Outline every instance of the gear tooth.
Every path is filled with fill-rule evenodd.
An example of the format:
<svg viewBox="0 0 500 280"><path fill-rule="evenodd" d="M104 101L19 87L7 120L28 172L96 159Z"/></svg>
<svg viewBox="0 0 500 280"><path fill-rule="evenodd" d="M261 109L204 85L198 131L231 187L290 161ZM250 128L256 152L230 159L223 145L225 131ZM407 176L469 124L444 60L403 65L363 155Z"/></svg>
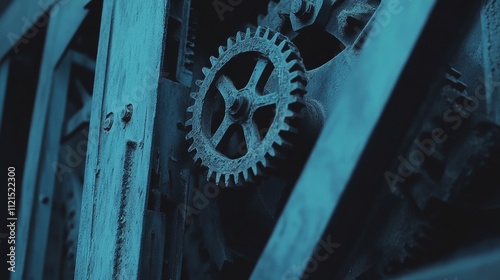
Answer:
<svg viewBox="0 0 500 280"><path fill-rule="evenodd" d="M263 36L265 39L269 39L270 31L270 30L271 29L267 28L266 27L265 32Z"/></svg>
<svg viewBox="0 0 500 280"><path fill-rule="evenodd" d="M249 180L249 172L246 168L242 173L244 181L248 182Z"/></svg>
<svg viewBox="0 0 500 280"><path fill-rule="evenodd" d="M293 50L289 49L290 50L285 51L283 54L285 58L286 59L287 59L294 53Z"/></svg>
<svg viewBox="0 0 500 280"><path fill-rule="evenodd" d="M230 186L237 186L238 184L237 185L238 181L238 175L236 174L231 174L230 177Z"/></svg>
<svg viewBox="0 0 500 280"><path fill-rule="evenodd" d="M288 110L285 111L285 118L290 118L295 116L295 112L292 112L294 111L288 109Z"/></svg>
<svg viewBox="0 0 500 280"><path fill-rule="evenodd" d="M298 134L299 132L299 130L295 127L291 126L287 124L288 128L287 126L287 131L292 132L290 133Z"/></svg>
<svg viewBox="0 0 500 280"><path fill-rule="evenodd" d="M262 26L258 26L258 27L255 33L255 37L260 37L260 35L262 32L263 28Z"/></svg>
<svg viewBox="0 0 500 280"><path fill-rule="evenodd" d="M224 183L225 187L229 187L230 183L230 174L225 174L224 177Z"/></svg>
<svg viewBox="0 0 500 280"><path fill-rule="evenodd" d="M253 165L251 168L251 170L254 176L258 176L258 169L257 165Z"/></svg>
<svg viewBox="0 0 500 280"><path fill-rule="evenodd" d="M302 69L303 68L299 61L293 60L291 62L287 64L288 70L293 73L297 72L299 76L303 74L300 70L292 70L297 67L300 69Z"/></svg>
<svg viewBox="0 0 500 280"><path fill-rule="evenodd" d="M295 90L293 93L297 95L290 96L288 103L288 111L289 111L293 114L299 113L304 107L305 105L304 100L301 95L303 95L302 91L298 90L300 91ZM291 113L286 113L286 114L290 114Z"/></svg>
<svg viewBox="0 0 500 280"><path fill-rule="evenodd" d="M269 160L265 157L259 161L258 164L260 164L263 168L267 168L271 167L271 165L269 161Z"/></svg>
<svg viewBox="0 0 500 280"><path fill-rule="evenodd" d="M284 122L282 124L281 122L280 130L283 131L290 131L291 126L288 124Z"/></svg>
<svg viewBox="0 0 500 280"><path fill-rule="evenodd" d="M282 51L285 46L287 42L286 40L283 40L278 46L279 51Z"/></svg>
<svg viewBox="0 0 500 280"><path fill-rule="evenodd" d="M194 106L189 106L186 110L188 111L186 112L193 113L194 111Z"/></svg>
<svg viewBox="0 0 500 280"><path fill-rule="evenodd" d="M204 68L203 66L202 71L205 77L207 76L210 70L209 68L205 67Z"/></svg>
<svg viewBox="0 0 500 280"><path fill-rule="evenodd" d="M196 163L201 160L201 156L197 153L193 155L194 162Z"/></svg>
<svg viewBox="0 0 500 280"><path fill-rule="evenodd" d="M282 160L286 158L284 155L284 154L277 150L273 148L272 150L274 151L274 155L273 158L282 159Z"/></svg>
<svg viewBox="0 0 500 280"><path fill-rule="evenodd" d="M196 92L192 92L191 94L190 92L190 96L192 99L196 99L197 93Z"/></svg>
<svg viewBox="0 0 500 280"><path fill-rule="evenodd" d="M299 95L294 95L296 96L291 96L290 101L290 103L295 103L304 104L304 102L303 98Z"/></svg>
<svg viewBox="0 0 500 280"><path fill-rule="evenodd" d="M219 56L224 54L225 50L223 46L219 46L218 50L219 54Z"/></svg>
<svg viewBox="0 0 500 280"><path fill-rule="evenodd" d="M214 175L214 171L212 169L208 168L207 173L207 181L211 181L210 180L213 176Z"/></svg>
<svg viewBox="0 0 500 280"><path fill-rule="evenodd" d="M188 149L189 154L190 153L194 151L195 151L195 147L194 143L190 145Z"/></svg>
<svg viewBox="0 0 500 280"><path fill-rule="evenodd" d="M240 172L239 174L238 172L238 184L240 185L244 185L246 181L245 177L244 172Z"/></svg>
<svg viewBox="0 0 500 280"><path fill-rule="evenodd" d="M269 150L268 154L272 157L276 157L276 150L273 148Z"/></svg>
<svg viewBox="0 0 500 280"><path fill-rule="evenodd" d="M305 79L305 77L301 71L295 71L290 73L291 78L291 82L292 81L298 78L303 79ZM294 65L291 65L289 69L291 69L297 64L292 64Z"/></svg>
<svg viewBox="0 0 500 280"><path fill-rule="evenodd" d="M242 41L242 32L237 32L236 37L236 41L238 42Z"/></svg>
<svg viewBox="0 0 500 280"><path fill-rule="evenodd" d="M245 39L249 39L251 36L251 29L249 26L246 30Z"/></svg>
<svg viewBox="0 0 500 280"><path fill-rule="evenodd" d="M220 173L216 172L215 179L216 184L221 185L222 185L221 178L222 175Z"/></svg>
<svg viewBox="0 0 500 280"><path fill-rule="evenodd" d="M279 33L275 32L277 33L274 33L273 37L271 39L272 42L275 43L276 43L279 37Z"/></svg>
<svg viewBox="0 0 500 280"><path fill-rule="evenodd" d="M192 126L193 120L192 119L188 119L185 123L186 128L187 127Z"/></svg>
<svg viewBox="0 0 500 280"><path fill-rule="evenodd" d="M216 64L217 62L217 58L213 56L212 56L209 58L212 65L212 66Z"/></svg>
<svg viewBox="0 0 500 280"><path fill-rule="evenodd" d="M202 80L196 80L195 82L196 86L201 87L201 86L203 82Z"/></svg>
<svg viewBox="0 0 500 280"><path fill-rule="evenodd" d="M280 136L279 135L275 141L276 144L283 147L287 147L287 148L292 146L292 144L284 139Z"/></svg>
<svg viewBox="0 0 500 280"><path fill-rule="evenodd" d="M227 48L231 48L233 46L234 42L232 38L228 38L227 41Z"/></svg>

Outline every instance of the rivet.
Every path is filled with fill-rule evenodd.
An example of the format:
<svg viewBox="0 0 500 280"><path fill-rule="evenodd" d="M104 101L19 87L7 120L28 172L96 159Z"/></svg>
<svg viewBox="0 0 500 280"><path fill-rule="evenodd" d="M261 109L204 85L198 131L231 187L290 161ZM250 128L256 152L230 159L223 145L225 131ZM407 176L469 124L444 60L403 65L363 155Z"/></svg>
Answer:
<svg viewBox="0 0 500 280"><path fill-rule="evenodd" d="M122 121L126 122L126 123L130 121L133 113L133 105L131 104L127 104L129 105L126 105L124 109L123 109L121 113L121 117Z"/></svg>
<svg viewBox="0 0 500 280"><path fill-rule="evenodd" d="M113 113L109 113L106 117L104 121L103 128L105 131L109 131L112 128L114 120L114 115Z"/></svg>

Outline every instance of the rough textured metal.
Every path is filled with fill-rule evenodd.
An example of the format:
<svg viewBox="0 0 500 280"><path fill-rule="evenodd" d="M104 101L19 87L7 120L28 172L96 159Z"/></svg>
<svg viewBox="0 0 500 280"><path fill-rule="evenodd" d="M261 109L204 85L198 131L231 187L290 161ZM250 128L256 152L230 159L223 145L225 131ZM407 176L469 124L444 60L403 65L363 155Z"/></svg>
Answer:
<svg viewBox="0 0 500 280"><path fill-rule="evenodd" d="M11 49L19 44L25 44L38 33L36 25L32 31L26 32L40 17L52 7L59 13L62 5L54 4L62 1L52 0L43 1L21 0L16 1L13 1L8 5L0 16L0 59L4 58ZM65 45L60 45L56 43L53 47L65 47ZM81 1L70 1L70 5L80 2ZM69 16L70 21L78 20L75 16L72 20ZM68 4L69 0L64 0L65 4ZM57 49L52 49L52 52L57 52Z"/></svg>
<svg viewBox="0 0 500 280"><path fill-rule="evenodd" d="M385 31L372 39L371 43L364 48L359 58L365 62L359 66L345 85L343 95L339 96L326 125L293 192L253 273L251 279L280 279L286 275L287 271L309 259L337 205L358 165L368 143L400 78L401 73L410 67L409 61L413 50L419 40L426 40L420 35L432 17L436 21L439 17L434 6L440 6L439 12L451 12L443 7L452 5L452 1L441 2L437 5L435 1L403 1L406 7L402 13L393 17L391 22L385 27ZM434 75L438 72L439 59L430 59L426 62L432 65L433 72L428 72L425 84L420 80L421 86L430 87ZM461 18L457 10L470 11L459 6L452 11L457 13L456 18ZM438 50L442 55L450 50L443 45ZM418 47L426 49L426 44L419 44ZM459 5L465 5L465 1L461 1ZM384 69L384 71L374 71L374 69ZM398 106L410 106L399 103ZM310 192L313 185L315 192ZM400 87L397 92L403 91ZM415 64L417 60L411 60Z"/></svg>
<svg viewBox="0 0 500 280"><path fill-rule="evenodd" d="M247 182L253 177L261 174L259 169L269 167L268 160L277 156L276 146L283 147L288 146L288 140L284 132L296 132L297 128L289 120L298 117L303 105L303 96L305 92L306 81L303 64L297 49L287 38L269 29L260 27L255 31L249 30L237 34L235 39L229 38L227 47L219 47L219 58L211 57L211 69L204 68L205 79L201 82L199 91L192 94L195 103L186 110L193 116L186 123L191 129L186 138L192 141L189 151L194 153L195 162L200 160L202 165L208 169L208 180L213 176L219 185L230 186ZM222 70L227 64L232 63L244 54L256 55L256 65L246 85L242 89L237 89L231 80ZM217 148L227 135L229 129L235 123L242 127L245 142L248 152L236 158L231 158L219 152ZM213 133L210 113L205 107L211 97L214 85L224 100L225 107L223 120ZM253 118L257 110L266 106L275 106L275 115L263 139ZM269 87L268 80L274 80L274 84ZM258 88L261 83L267 84L262 89ZM272 72L265 74L270 67Z"/></svg>
<svg viewBox="0 0 500 280"><path fill-rule="evenodd" d="M32 118L29 142L22 189L24 190L21 202L18 235L20 242L16 249L19 255L18 266L24 269L13 275L13 279L36 278L43 273L43 262L39 256L46 256L51 210L51 205L42 204L37 198L41 195L45 195L51 204L55 184L54 164L58 159L58 150L62 129L66 96L69 77L71 56L63 57L64 51L87 13L83 8L85 1L73 1L58 9L59 13L54 15L48 27L48 32L37 91L35 108ZM61 98L50 98L56 93ZM13 5L19 3L14 1Z"/></svg>
<svg viewBox="0 0 500 280"><path fill-rule="evenodd" d="M296 31L313 24L318 16L323 4L324 0L302 0L300 1L294 0L288 1L291 6L291 10L290 19L292 26L292 28ZM298 2L302 2L299 5ZM297 8L298 5L301 8Z"/></svg>

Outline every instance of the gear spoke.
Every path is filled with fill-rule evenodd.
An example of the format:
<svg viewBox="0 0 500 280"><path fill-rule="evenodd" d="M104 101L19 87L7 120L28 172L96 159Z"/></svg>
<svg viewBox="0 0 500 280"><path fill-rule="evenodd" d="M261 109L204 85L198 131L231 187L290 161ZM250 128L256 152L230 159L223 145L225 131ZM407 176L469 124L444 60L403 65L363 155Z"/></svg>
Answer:
<svg viewBox="0 0 500 280"><path fill-rule="evenodd" d="M219 127L217 129L213 136L212 135L211 141L214 146L217 147L222 140L225 135L231 124L230 118L226 115L225 116Z"/></svg>
<svg viewBox="0 0 500 280"><path fill-rule="evenodd" d="M263 75L270 62L269 61L265 59L259 58L257 61L252 74L247 85L247 88L252 90L256 90L259 83L263 83L268 81L262 81ZM265 77L266 79L269 77Z"/></svg>
<svg viewBox="0 0 500 280"><path fill-rule="evenodd" d="M236 89L233 83L230 78L224 75L222 75L217 81L216 86L226 102L229 102L232 97L237 90Z"/></svg>
<svg viewBox="0 0 500 280"><path fill-rule="evenodd" d="M295 83L296 78L306 82L305 70L297 49L288 38L268 28L260 27L254 31L247 29L246 33L239 32L235 38L228 39L227 47L219 47L219 58L211 57L211 68L202 69L205 79L199 83L198 92L190 94L195 103L186 110L190 118L186 123L190 129L185 138L193 143L188 149L193 155L195 161L207 169L207 180L215 175L216 182L228 187L252 183L264 168L276 168L268 163L271 158L283 155L284 151L291 148L292 139L287 132L297 132L296 122L287 122L290 117L301 117L292 105L301 101L300 97L305 93L305 84ZM249 71L241 72L241 67ZM242 73L247 75L240 79Z"/></svg>
<svg viewBox="0 0 500 280"><path fill-rule="evenodd" d="M277 92L274 92L272 93L256 97L252 104L253 110L254 111L262 107L270 105L276 104L279 98L279 96Z"/></svg>
<svg viewBox="0 0 500 280"><path fill-rule="evenodd" d="M249 119L244 123L242 124L245 140L247 147L248 150L253 149L258 143L260 139L258 131L256 126L251 119Z"/></svg>

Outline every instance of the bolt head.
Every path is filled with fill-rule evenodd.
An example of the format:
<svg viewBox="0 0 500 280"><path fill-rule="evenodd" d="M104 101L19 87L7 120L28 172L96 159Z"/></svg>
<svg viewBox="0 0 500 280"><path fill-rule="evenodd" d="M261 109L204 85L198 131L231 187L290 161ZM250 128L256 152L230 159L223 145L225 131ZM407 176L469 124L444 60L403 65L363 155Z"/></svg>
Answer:
<svg viewBox="0 0 500 280"><path fill-rule="evenodd" d="M113 113L109 113L106 117L104 121L103 128L105 131L109 131L112 128L114 120L113 121L114 116Z"/></svg>
<svg viewBox="0 0 500 280"><path fill-rule="evenodd" d="M302 19L304 19L310 16L313 10L313 5L310 1L306 0L292 0L291 5L291 12L298 17Z"/></svg>
<svg viewBox="0 0 500 280"><path fill-rule="evenodd" d="M41 195L39 198L40 203L45 204L43 205L47 205L48 204L50 200L48 199L50 198L45 195Z"/></svg>
<svg viewBox="0 0 500 280"><path fill-rule="evenodd" d="M133 112L133 105L131 104L127 104L129 105L126 105L124 109L123 109L121 113L121 117L122 121L127 122L129 122L131 119Z"/></svg>
<svg viewBox="0 0 500 280"><path fill-rule="evenodd" d="M247 115L249 107L249 102L246 97L240 96L239 97L235 99L229 108L229 111L231 115L232 116L236 119L238 119L242 118Z"/></svg>

